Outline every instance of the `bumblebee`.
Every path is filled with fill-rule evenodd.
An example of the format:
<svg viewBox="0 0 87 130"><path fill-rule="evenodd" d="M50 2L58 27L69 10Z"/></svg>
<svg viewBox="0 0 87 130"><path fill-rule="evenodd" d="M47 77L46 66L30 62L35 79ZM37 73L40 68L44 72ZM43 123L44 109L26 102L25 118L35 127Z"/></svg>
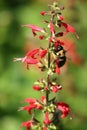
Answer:
<svg viewBox="0 0 87 130"><path fill-rule="evenodd" d="M63 66L66 62L66 52L62 46L60 45L59 44L56 48L55 46L54 53L56 55L56 59L58 62L58 66L59 68Z"/></svg>

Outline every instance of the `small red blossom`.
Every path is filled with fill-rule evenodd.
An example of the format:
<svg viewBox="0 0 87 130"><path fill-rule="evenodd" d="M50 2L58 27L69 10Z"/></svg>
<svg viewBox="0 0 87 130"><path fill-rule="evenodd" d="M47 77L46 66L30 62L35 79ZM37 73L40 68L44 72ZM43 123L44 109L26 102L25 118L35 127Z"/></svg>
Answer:
<svg viewBox="0 0 87 130"><path fill-rule="evenodd" d="M71 33L75 33L75 30L71 25L64 22L61 22L61 26L64 26L66 30L66 33L71 32Z"/></svg>
<svg viewBox="0 0 87 130"><path fill-rule="evenodd" d="M39 32L45 33L43 32L45 32L44 29L41 28L37 26L30 24L25 24L27 25L22 25L22 27L27 27L33 30L32 31L32 32L34 36L36 35L36 31Z"/></svg>
<svg viewBox="0 0 87 130"><path fill-rule="evenodd" d="M32 125L32 121L26 121L28 122L24 122L20 125L26 127L26 130L30 130L30 129Z"/></svg>
<svg viewBox="0 0 87 130"><path fill-rule="evenodd" d="M70 108L69 108L68 104L67 104L63 102L60 102L56 104L57 108L62 112L61 118L65 118L69 113L70 112Z"/></svg>
<svg viewBox="0 0 87 130"><path fill-rule="evenodd" d="M42 96L41 99L42 102L45 103L46 103L46 97L44 96Z"/></svg>
<svg viewBox="0 0 87 130"><path fill-rule="evenodd" d="M56 37L61 37L65 34L62 32L58 32L56 35L55 33Z"/></svg>
<svg viewBox="0 0 87 130"><path fill-rule="evenodd" d="M55 73L60 74L60 68L58 67L58 63L56 63Z"/></svg>
<svg viewBox="0 0 87 130"><path fill-rule="evenodd" d="M21 58L15 58L14 61L21 61L22 63L25 62L27 67L28 70L29 64L36 64L40 61L37 59L36 58L36 54L38 54L39 50L40 49L35 49L33 50L32 50L27 53L25 57Z"/></svg>
<svg viewBox="0 0 87 130"><path fill-rule="evenodd" d="M25 62L26 64L27 70L29 68L29 64L37 64L39 62L38 59L29 58L26 56L22 58L14 58L14 61L21 61L22 63Z"/></svg>
<svg viewBox="0 0 87 130"><path fill-rule="evenodd" d="M56 93L57 92L62 89L62 86L60 85L56 85L52 84L52 92Z"/></svg>
<svg viewBox="0 0 87 130"><path fill-rule="evenodd" d="M26 102L30 104L31 105L35 104L36 106L37 107L35 108L42 109L41 103L40 105L39 103L36 99L30 98L26 98L25 101Z"/></svg>
<svg viewBox="0 0 87 130"><path fill-rule="evenodd" d="M39 13L42 15L43 17L46 13L47 12L43 11Z"/></svg>
<svg viewBox="0 0 87 130"><path fill-rule="evenodd" d="M35 90L40 91L41 89L41 87L39 86L34 85L33 88Z"/></svg>
<svg viewBox="0 0 87 130"><path fill-rule="evenodd" d="M39 51L39 55L42 59L47 53L47 50L43 49L44 50Z"/></svg>
<svg viewBox="0 0 87 130"><path fill-rule="evenodd" d="M39 35L39 39L42 40L43 40L45 36L43 35Z"/></svg>
<svg viewBox="0 0 87 130"><path fill-rule="evenodd" d="M49 90L47 86L43 89L46 91L48 91Z"/></svg>
<svg viewBox="0 0 87 130"><path fill-rule="evenodd" d="M28 56L29 58L29 56L33 58L36 58L35 55L38 54L39 50L39 48L32 50L28 52L27 52L26 56Z"/></svg>
<svg viewBox="0 0 87 130"><path fill-rule="evenodd" d="M45 114L44 124L47 124L45 125L50 124L51 120L50 122L49 115L49 113L47 111Z"/></svg>
<svg viewBox="0 0 87 130"><path fill-rule="evenodd" d="M43 130L47 130L45 125L43 128Z"/></svg>
<svg viewBox="0 0 87 130"><path fill-rule="evenodd" d="M43 108L43 107L39 102L34 99L30 98L26 98L25 101L26 102L30 104L27 106L22 107L18 110L26 110L30 113L28 114L31 114L33 109L37 109L42 110Z"/></svg>
<svg viewBox="0 0 87 130"><path fill-rule="evenodd" d="M30 113L28 114L32 114L32 110L36 108L38 106L36 104L32 104L32 105L21 107L20 110L26 110Z"/></svg>
<svg viewBox="0 0 87 130"><path fill-rule="evenodd" d="M55 40L52 38L53 37L49 38L49 43L51 43Z"/></svg>
<svg viewBox="0 0 87 130"><path fill-rule="evenodd" d="M41 104L37 103L37 109L42 110L43 108L43 106Z"/></svg>
<svg viewBox="0 0 87 130"><path fill-rule="evenodd" d="M50 44L53 40L53 38L49 38L49 39Z"/></svg>
<svg viewBox="0 0 87 130"><path fill-rule="evenodd" d="M25 62L28 64L37 64L39 62L38 59L28 58L26 56Z"/></svg>
<svg viewBox="0 0 87 130"><path fill-rule="evenodd" d="M60 41L59 39L55 39L54 46L55 48L59 46L60 44L61 46L64 45L64 42Z"/></svg>
<svg viewBox="0 0 87 130"><path fill-rule="evenodd" d="M59 21L60 19L61 21L65 19L64 18L62 15L57 16L59 17Z"/></svg>
<svg viewBox="0 0 87 130"><path fill-rule="evenodd" d="M26 98L24 101L28 103L32 104L36 102L36 99L30 98Z"/></svg>
<svg viewBox="0 0 87 130"><path fill-rule="evenodd" d="M55 32L54 25L52 22L50 22L49 27L50 28L50 32L54 35Z"/></svg>

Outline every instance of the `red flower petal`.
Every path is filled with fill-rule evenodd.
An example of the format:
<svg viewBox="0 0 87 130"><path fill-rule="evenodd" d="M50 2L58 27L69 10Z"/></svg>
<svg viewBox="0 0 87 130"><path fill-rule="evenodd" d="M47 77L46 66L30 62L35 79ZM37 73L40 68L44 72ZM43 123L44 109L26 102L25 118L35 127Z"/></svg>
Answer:
<svg viewBox="0 0 87 130"><path fill-rule="evenodd" d="M43 128L43 130L47 130L45 125Z"/></svg>
<svg viewBox="0 0 87 130"><path fill-rule="evenodd" d="M28 65L31 64L37 64L39 61L36 59L31 58L27 58L25 61L26 65L27 65L27 69L28 69Z"/></svg>
<svg viewBox="0 0 87 130"><path fill-rule="evenodd" d="M61 118L65 118L69 113L70 112L70 108L69 108L68 104L62 102L58 102L60 103L57 103L57 107L62 113Z"/></svg>
<svg viewBox="0 0 87 130"><path fill-rule="evenodd" d="M56 39L54 43L54 46L55 48L59 46L60 45L64 45L64 42L60 41L61 40Z"/></svg>
<svg viewBox="0 0 87 130"><path fill-rule="evenodd" d="M44 39L44 35L39 35L39 39L42 40Z"/></svg>
<svg viewBox="0 0 87 130"><path fill-rule="evenodd" d="M62 20L60 21L64 20L64 17L62 15L59 15L59 20Z"/></svg>
<svg viewBox="0 0 87 130"><path fill-rule="evenodd" d="M61 37L65 34L62 32L60 32L56 34L56 37Z"/></svg>
<svg viewBox="0 0 87 130"><path fill-rule="evenodd" d="M56 64L56 67L55 72L59 74L60 74L60 67L59 69L58 64Z"/></svg>
<svg viewBox="0 0 87 130"><path fill-rule="evenodd" d="M62 22L61 21L61 26L64 26L66 28L66 32L68 32L75 33L75 29L70 25L66 23Z"/></svg>
<svg viewBox="0 0 87 130"><path fill-rule="evenodd" d="M30 104L29 106L25 106L24 105L23 110L27 110L29 113L30 114L32 113L30 112L38 106L35 104Z"/></svg>
<svg viewBox="0 0 87 130"><path fill-rule="evenodd" d="M39 51L38 47L37 49L32 50L27 53L26 56L28 56L35 57L33 56L39 52Z"/></svg>
<svg viewBox="0 0 87 130"><path fill-rule="evenodd" d="M57 92L62 89L62 86L58 85L57 87L57 85L53 85L52 88L52 92L56 93Z"/></svg>
<svg viewBox="0 0 87 130"><path fill-rule="evenodd" d="M42 95L41 100L44 104L46 101L46 100L45 96L43 96Z"/></svg>
<svg viewBox="0 0 87 130"><path fill-rule="evenodd" d="M32 104L36 102L36 100L32 98L27 98L26 97L25 102Z"/></svg>
<svg viewBox="0 0 87 130"><path fill-rule="evenodd" d="M39 56L42 58L47 54L47 50L42 50L39 52Z"/></svg>
<svg viewBox="0 0 87 130"><path fill-rule="evenodd" d="M26 121L28 122L24 122L20 125L26 127L28 129L26 130L30 130L30 128L32 125L32 121Z"/></svg>
<svg viewBox="0 0 87 130"><path fill-rule="evenodd" d="M44 11L40 12L40 14L44 16L46 13L47 12Z"/></svg>
<svg viewBox="0 0 87 130"><path fill-rule="evenodd" d="M37 109L42 110L43 108L43 106L41 104L37 103Z"/></svg>
<svg viewBox="0 0 87 130"><path fill-rule="evenodd" d="M52 22L51 21L49 25L50 27L50 32L54 34L55 32L54 26Z"/></svg>
<svg viewBox="0 0 87 130"><path fill-rule="evenodd" d="M18 61L25 62L27 67L28 70L29 63L30 64L36 64L40 61L38 59L34 59L30 57L24 56L26 57L20 58L15 58L14 61ZM35 58L34 55L33 57Z"/></svg>
<svg viewBox="0 0 87 130"><path fill-rule="evenodd" d="M25 24L27 25L22 25L22 27L27 27L32 29L34 31L43 32L45 31L41 28L37 26L30 24Z"/></svg>
<svg viewBox="0 0 87 130"><path fill-rule="evenodd" d="M44 124L50 124L51 120L50 122L49 116L49 113L47 112L46 111L44 122Z"/></svg>
<svg viewBox="0 0 87 130"><path fill-rule="evenodd" d="M35 85L34 87L33 85L33 89L39 91L41 90L41 87Z"/></svg>

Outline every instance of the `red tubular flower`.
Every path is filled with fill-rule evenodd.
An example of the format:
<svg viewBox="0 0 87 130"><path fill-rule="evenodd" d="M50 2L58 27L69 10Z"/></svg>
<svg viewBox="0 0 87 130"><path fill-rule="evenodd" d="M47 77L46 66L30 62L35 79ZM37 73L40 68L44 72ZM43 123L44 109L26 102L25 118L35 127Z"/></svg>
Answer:
<svg viewBox="0 0 87 130"><path fill-rule="evenodd" d="M70 108L69 108L68 104L67 104L63 102L60 102L56 104L57 108L62 112L61 118L65 118L69 113L70 112Z"/></svg>
<svg viewBox="0 0 87 130"><path fill-rule="evenodd" d="M18 110L26 110L30 113L28 114L31 114L33 109L37 109L42 110L43 108L43 106L38 102L34 99L30 98L26 98L25 101L26 102L30 104L27 106L22 107Z"/></svg>
<svg viewBox="0 0 87 130"><path fill-rule="evenodd" d="M42 58L47 54L47 50L44 49L39 52L39 56Z"/></svg>
<svg viewBox="0 0 87 130"><path fill-rule="evenodd" d="M14 61L21 61L22 63L25 62L26 64L27 70L29 68L29 64L37 64L39 62L38 59L36 59L30 58L26 56L22 58L15 58Z"/></svg>
<svg viewBox="0 0 87 130"><path fill-rule="evenodd" d="M60 41L59 39L55 39L54 47L56 48L57 47L60 45L62 45L60 46L64 45L64 42Z"/></svg>
<svg viewBox="0 0 87 130"><path fill-rule="evenodd" d="M50 31L53 35L55 32L54 25L51 21L49 25L50 29Z"/></svg>
<svg viewBox="0 0 87 130"><path fill-rule="evenodd" d="M47 86L43 88L45 89L43 90L48 91L49 90Z"/></svg>
<svg viewBox="0 0 87 130"><path fill-rule="evenodd" d="M60 68L58 67L58 63L56 63L55 73L60 74Z"/></svg>
<svg viewBox="0 0 87 130"><path fill-rule="evenodd" d="M26 127L26 130L30 130L30 129L32 125L32 121L26 121L28 122L24 122L20 125Z"/></svg>
<svg viewBox="0 0 87 130"><path fill-rule="evenodd" d="M57 16L59 17L59 21L60 19L61 21L65 19L64 18L62 15Z"/></svg>
<svg viewBox="0 0 87 130"><path fill-rule="evenodd" d="M45 115L44 124L48 125L46 124L50 124L51 121L50 121L49 117L49 113L47 111Z"/></svg>
<svg viewBox="0 0 87 130"><path fill-rule="evenodd" d="M47 130L45 125L43 128L43 130Z"/></svg>
<svg viewBox="0 0 87 130"><path fill-rule="evenodd" d="M36 35L36 31L39 32L43 32L44 33L45 32L44 29L41 28L37 26L30 24L25 24L27 25L22 25L22 27L27 27L32 29L32 32L34 36Z"/></svg>
<svg viewBox="0 0 87 130"><path fill-rule="evenodd" d="M46 98L47 97L43 96L42 95L41 100L45 105L46 101Z"/></svg>
<svg viewBox="0 0 87 130"><path fill-rule="evenodd" d="M42 40L43 40L45 36L43 35L39 35L39 39Z"/></svg>
<svg viewBox="0 0 87 130"><path fill-rule="evenodd" d="M61 22L59 25L60 28L62 26L66 29L65 34L67 34L69 32L74 33L77 39L79 39L79 37L75 30L71 25L64 22Z"/></svg>
<svg viewBox="0 0 87 130"><path fill-rule="evenodd" d="M71 33L75 33L75 29L70 25L64 22L61 22L61 26L64 26L66 30L66 33L71 32Z"/></svg>
<svg viewBox="0 0 87 130"><path fill-rule="evenodd" d="M50 39L49 37L49 43L53 42L54 40L52 36Z"/></svg>
<svg viewBox="0 0 87 130"><path fill-rule="evenodd" d="M43 17L46 13L47 12L43 11L39 13L42 15Z"/></svg>
<svg viewBox="0 0 87 130"><path fill-rule="evenodd" d="M36 102L36 99L30 98L26 98L24 101L28 103L32 104Z"/></svg>
<svg viewBox="0 0 87 130"><path fill-rule="evenodd" d="M36 106L37 104L37 109L42 110L43 108L43 106L41 104L37 103Z"/></svg>
<svg viewBox="0 0 87 130"><path fill-rule="evenodd" d="M37 64L39 62L38 59L36 59L35 55L38 54L39 50L40 49L36 49L29 51L26 55L26 56L22 58L15 58L14 61L21 61L22 63L25 62L28 70L29 63L30 64Z"/></svg>
<svg viewBox="0 0 87 130"><path fill-rule="evenodd" d="M30 104L32 105L22 107L21 110L26 110L30 113L28 114L32 114L32 110L36 108L38 106L35 104Z"/></svg>
<svg viewBox="0 0 87 130"><path fill-rule="evenodd" d="M64 32L60 32L56 34L56 37L62 37L64 34Z"/></svg>
<svg viewBox="0 0 87 130"><path fill-rule="evenodd" d="M40 91L41 89L41 87L39 86L34 85L33 88L35 90Z"/></svg>
<svg viewBox="0 0 87 130"><path fill-rule="evenodd" d="M62 89L62 86L60 85L52 85L52 92L56 93L57 92Z"/></svg>
<svg viewBox="0 0 87 130"><path fill-rule="evenodd" d="M28 70L29 63L30 64L35 64L39 63L39 61L36 56L37 55L41 56L39 57L42 58L47 54L47 50L43 49L40 50L39 48L36 49L32 50L28 52L27 53L25 57L21 58L15 58L14 61L21 61L22 63L25 62Z"/></svg>
<svg viewBox="0 0 87 130"><path fill-rule="evenodd" d="M28 56L29 58L29 56L33 58L36 58L35 55L38 54L39 50L39 48L32 50L28 52L27 52L26 56Z"/></svg>
<svg viewBox="0 0 87 130"><path fill-rule="evenodd" d="M37 64L39 62L38 59L28 58L26 58L25 61L27 64L27 65L30 64Z"/></svg>

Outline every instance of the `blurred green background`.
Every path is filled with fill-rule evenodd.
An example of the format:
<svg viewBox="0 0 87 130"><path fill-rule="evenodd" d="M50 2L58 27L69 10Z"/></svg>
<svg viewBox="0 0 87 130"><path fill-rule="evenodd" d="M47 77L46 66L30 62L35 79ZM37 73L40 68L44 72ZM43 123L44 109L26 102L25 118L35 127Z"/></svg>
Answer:
<svg viewBox="0 0 87 130"><path fill-rule="evenodd" d="M35 81L41 77L42 73L38 72L38 70L33 67L28 72L22 64L18 62L14 63L13 60L14 57L23 57L30 46L32 43L32 46L36 45L39 41L33 38L31 31L31 30L19 27L23 24L31 23L40 26L41 27L45 26L40 22L44 19L40 16L39 12L44 11L42 10L47 10L47 3L49 3L45 0L1 0L0 3L0 130L11 130L26 129L24 128L20 128L20 126L21 122L26 121L28 120L28 116L27 112L22 111L21 113L17 111L20 106L22 106L21 101L25 99L27 97L35 97L39 98L40 96L39 92L34 92L31 87ZM59 78L61 83L63 87L63 89L59 94L58 98L62 101L66 102L70 105L72 112L73 119L69 121L69 118L65 119L62 119L62 120L64 124L64 130L87 130L87 44L86 46L87 40L87 0L67 0L65 1L63 0L59 2L66 7L64 14L68 23L69 23L74 26L78 33L80 37L79 42L74 36L70 35L74 40L76 43L77 52L80 56L82 59L82 63L78 65L69 63L66 71L62 73L60 77ZM44 44L46 43L41 43Z"/></svg>

